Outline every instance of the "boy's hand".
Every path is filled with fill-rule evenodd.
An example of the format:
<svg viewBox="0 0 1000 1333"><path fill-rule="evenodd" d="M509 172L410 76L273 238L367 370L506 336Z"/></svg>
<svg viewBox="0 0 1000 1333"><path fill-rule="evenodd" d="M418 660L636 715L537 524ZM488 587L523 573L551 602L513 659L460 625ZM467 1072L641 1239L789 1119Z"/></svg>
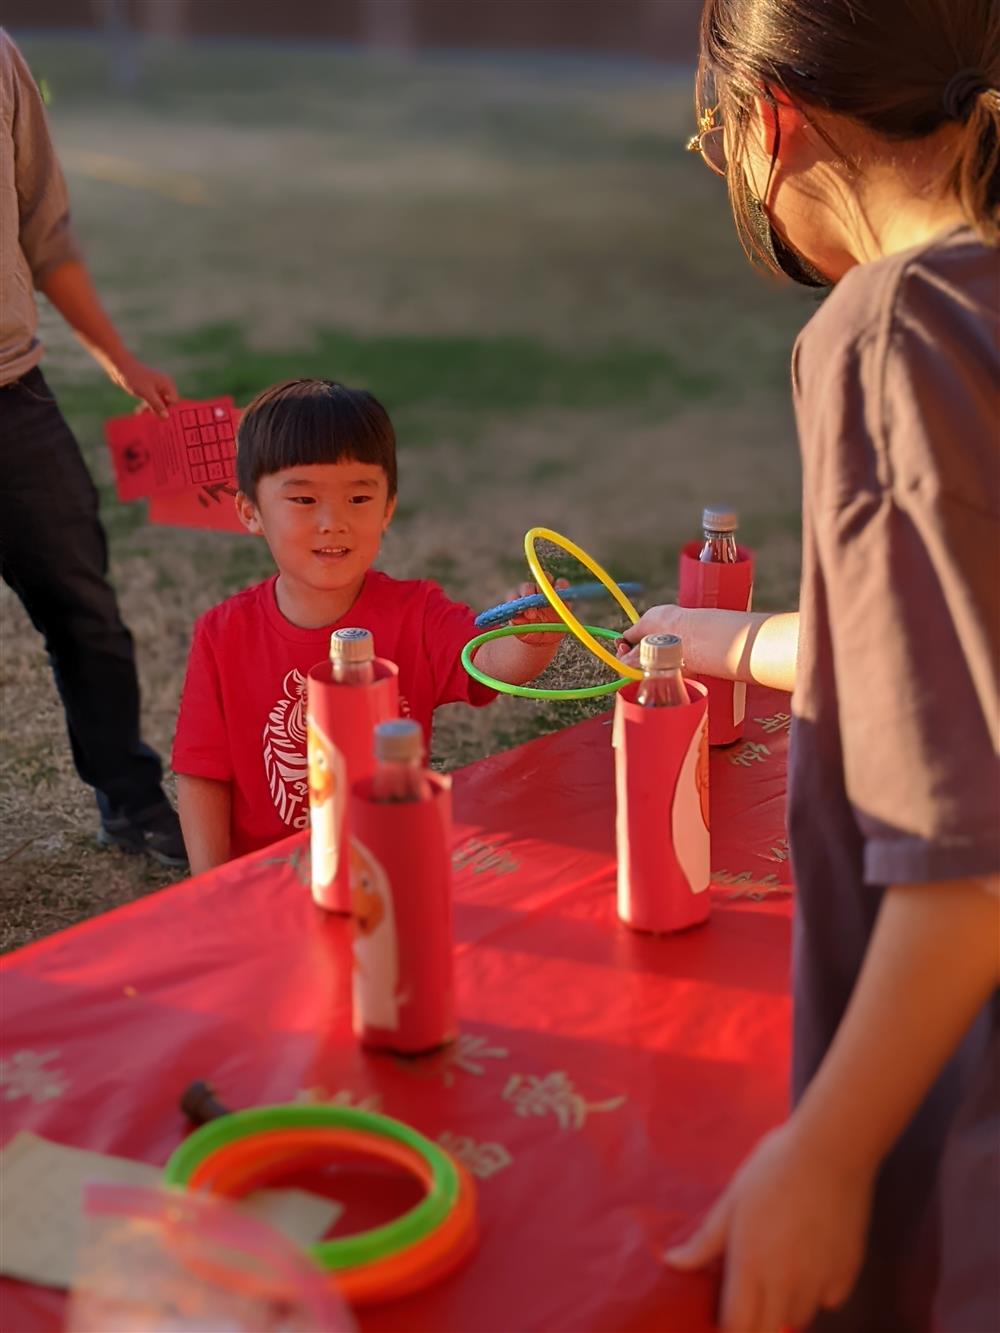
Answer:
<svg viewBox="0 0 1000 1333"><path fill-rule="evenodd" d="M167 407L179 400L179 395L171 376L146 365L129 353L107 364L108 373L116 385L140 400L161 418L167 418Z"/></svg>
<svg viewBox="0 0 1000 1333"><path fill-rule="evenodd" d="M546 606L526 610L510 621L511 625L521 625L554 623L558 618L552 607ZM560 636L551 632L547 633L529 633L514 636L521 642L529 646L542 647L551 647ZM517 590L507 596L507 601L540 593L539 587L532 582L524 582L518 586ZM567 578L556 579L553 585L557 590L570 587Z"/></svg>
<svg viewBox="0 0 1000 1333"><path fill-rule="evenodd" d="M836 1161L830 1153L801 1140L794 1118L764 1138L741 1167L696 1233L686 1242L666 1253L667 1261L678 1270L699 1270L725 1257L725 1270L718 1318L722 1333L779 1333L786 1328L804 1328L820 1309L837 1307L848 1298L860 1271L870 1214L873 1172Z"/></svg>

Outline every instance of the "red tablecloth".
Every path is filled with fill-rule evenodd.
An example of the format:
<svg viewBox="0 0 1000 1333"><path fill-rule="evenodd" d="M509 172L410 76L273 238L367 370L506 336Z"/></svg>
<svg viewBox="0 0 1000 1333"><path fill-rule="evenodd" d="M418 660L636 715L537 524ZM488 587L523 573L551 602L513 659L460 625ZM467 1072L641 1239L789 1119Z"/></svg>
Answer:
<svg viewBox="0 0 1000 1333"><path fill-rule="evenodd" d="M313 1097L375 1107L407 1120L456 1151L479 1178L481 1246L462 1273L422 1296L361 1312L361 1328L477 1332L710 1329L714 1291L711 1279L673 1274L661 1261L664 1245L685 1232L759 1134L783 1117L786 1099L790 886L783 819L788 697L751 691L746 741L712 755L713 915L707 927L659 939L634 934L616 921L614 895L612 762L609 719L600 718L475 765L456 775L455 925L461 1038L444 1054L409 1062L364 1054L350 1037L350 926L316 911L309 896L305 841L297 838L20 950L3 965L3 1135L25 1128L67 1143L163 1164L186 1130L177 1095L195 1078L209 1078L232 1107ZM2 1327L12 1333L59 1328L63 1298L38 1288L4 1281Z"/></svg>

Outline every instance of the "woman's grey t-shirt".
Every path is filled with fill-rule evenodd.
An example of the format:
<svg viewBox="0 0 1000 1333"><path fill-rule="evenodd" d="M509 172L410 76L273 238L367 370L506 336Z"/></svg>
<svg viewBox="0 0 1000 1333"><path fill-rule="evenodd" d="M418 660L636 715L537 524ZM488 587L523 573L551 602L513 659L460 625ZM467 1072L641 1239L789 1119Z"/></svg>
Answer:
<svg viewBox="0 0 1000 1333"><path fill-rule="evenodd" d="M855 268L843 279L801 335L794 357L795 399L803 462L803 564L800 635L789 786L789 829L798 894L794 954L796 1096L808 1083L829 1045L854 986L886 885L946 881L1000 871L1000 768L998 764L998 660L1000 656L1000 256L963 227L923 247ZM815 1325L858 1332L926 1326L935 1266L930 1252L917 1259L943 1142L959 1110L979 1129L1000 1106L970 1107L997 1025L991 1007L940 1081L882 1173L876 1199L869 1263L850 1305ZM1000 1326L1000 1275L993 1271L1000 1232L1000 1159L979 1171L979 1197L966 1197L950 1230L966 1269L977 1246L982 1265L952 1292L948 1333ZM989 1305L975 1311L978 1289Z"/></svg>

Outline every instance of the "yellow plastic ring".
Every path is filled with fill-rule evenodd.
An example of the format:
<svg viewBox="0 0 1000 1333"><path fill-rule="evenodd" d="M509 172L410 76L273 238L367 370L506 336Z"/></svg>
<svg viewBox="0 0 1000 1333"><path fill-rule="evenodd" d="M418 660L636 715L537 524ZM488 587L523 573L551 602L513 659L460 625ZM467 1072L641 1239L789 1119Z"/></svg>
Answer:
<svg viewBox="0 0 1000 1333"><path fill-rule="evenodd" d="M640 619L639 614L629 599L607 572L576 544L561 534L544 527L534 527L526 533L524 541L525 555L534 579L552 609L578 641L600 660L621 676L637 680L642 679L642 672L622 662L602 644L573 613L554 587L542 567L535 549L536 541L545 540L570 554L586 567L616 601L633 625Z"/></svg>

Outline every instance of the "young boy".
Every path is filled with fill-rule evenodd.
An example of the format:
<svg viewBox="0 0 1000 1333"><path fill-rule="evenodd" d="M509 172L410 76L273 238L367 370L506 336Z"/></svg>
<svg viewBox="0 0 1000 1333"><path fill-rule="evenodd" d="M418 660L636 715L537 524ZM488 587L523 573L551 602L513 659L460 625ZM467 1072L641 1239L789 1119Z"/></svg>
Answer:
<svg viewBox="0 0 1000 1333"><path fill-rule="evenodd" d="M460 651L475 633L473 611L450 600L434 582L395 579L372 568L396 505L397 475L395 436L388 414L371 394L324 380L297 380L268 388L250 404L240 424L237 463L238 513L249 531L266 538L279 574L226 600L196 621L173 752L181 822L193 874L201 872L309 826L305 709L306 672L327 655L332 630L353 625L371 630L377 654L398 664L401 711L422 723L429 742L433 712L441 704L460 701L479 706L492 702L493 692L471 680L460 663ZM559 643L558 635L528 633L490 642L477 653L477 663L487 674L520 685L547 668ZM551 613L542 610L522 616L519 623L544 621Z"/></svg>

